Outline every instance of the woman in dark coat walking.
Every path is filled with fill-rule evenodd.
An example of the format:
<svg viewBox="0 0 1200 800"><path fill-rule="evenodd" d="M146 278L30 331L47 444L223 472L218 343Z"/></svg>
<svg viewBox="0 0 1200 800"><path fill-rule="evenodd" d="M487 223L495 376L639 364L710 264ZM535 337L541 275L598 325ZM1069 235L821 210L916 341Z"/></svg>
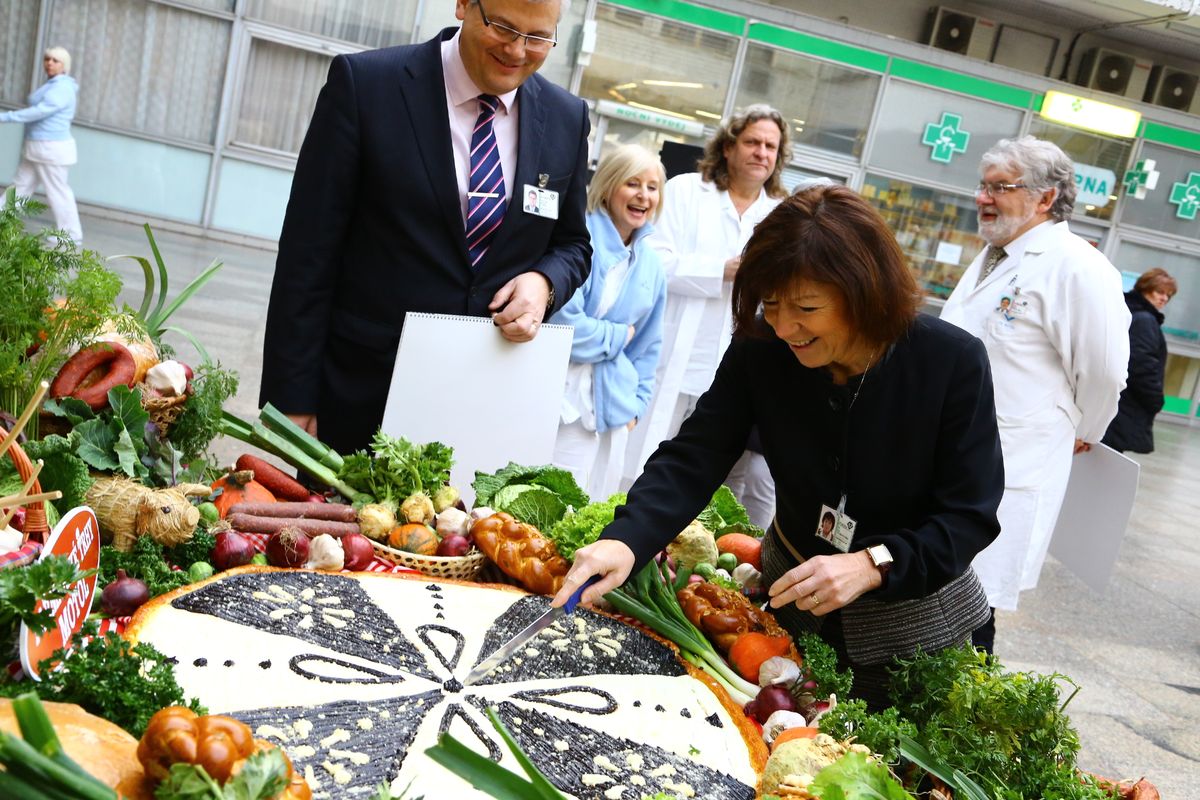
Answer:
<svg viewBox="0 0 1200 800"><path fill-rule="evenodd" d="M1130 354L1126 387L1120 395L1118 411L1101 441L1116 450L1143 453L1153 452L1153 420L1164 404L1164 375L1167 352L1165 338L1161 330L1164 317L1162 310L1177 290L1177 282L1164 269L1154 268L1142 274L1131 291L1125 293L1125 300L1132 316L1130 327Z"/></svg>

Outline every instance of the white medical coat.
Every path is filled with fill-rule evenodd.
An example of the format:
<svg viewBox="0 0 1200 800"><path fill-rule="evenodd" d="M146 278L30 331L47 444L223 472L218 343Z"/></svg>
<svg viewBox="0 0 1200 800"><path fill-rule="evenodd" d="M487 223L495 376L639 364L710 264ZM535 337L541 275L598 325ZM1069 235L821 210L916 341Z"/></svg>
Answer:
<svg viewBox="0 0 1200 800"><path fill-rule="evenodd" d="M990 357L1005 471L1005 493L998 511L1001 535L974 559L973 566L980 576L992 607L1015 611L1020 590L1035 588L1070 475L1074 439L1099 443L1115 413L1127 374L1130 315L1124 303L1120 274L1092 244L1070 232L1067 222L1048 222L1035 227L1004 247L1008 257L977 287L986 249L972 262L944 306L941 317L982 339Z"/></svg>
<svg viewBox="0 0 1200 800"><path fill-rule="evenodd" d="M663 210L652 235L646 241L657 249L668 280L668 296L664 320L662 349L657 370L654 396L646 413L632 433L626 460L626 478L632 481L661 442L675 434L671 424L680 394L698 395L706 391L732 335L731 283L723 280L725 261L741 253L757 224L781 201L761 191L758 199L739 217L727 191L722 191L696 173L680 174L667 182L663 196Z"/></svg>

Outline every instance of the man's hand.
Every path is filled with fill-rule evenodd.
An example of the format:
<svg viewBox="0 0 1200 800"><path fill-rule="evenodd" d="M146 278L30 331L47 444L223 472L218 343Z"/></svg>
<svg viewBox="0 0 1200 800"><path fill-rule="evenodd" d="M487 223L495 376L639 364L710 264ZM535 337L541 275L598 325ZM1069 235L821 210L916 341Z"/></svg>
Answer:
<svg viewBox="0 0 1200 800"><path fill-rule="evenodd" d="M536 335L546 311L551 287L549 280L541 273L532 271L518 275L503 286L494 296L488 308L493 312L493 320L505 338L513 342L524 342L532 340Z"/></svg>
<svg viewBox="0 0 1200 800"><path fill-rule="evenodd" d="M1081 453L1090 451L1092 448L1091 444L1077 438L1074 445L1073 455L1077 455Z"/></svg>
<svg viewBox="0 0 1200 800"><path fill-rule="evenodd" d="M726 261L724 267L723 280L727 282L733 282L740 267L741 255L730 258Z"/></svg>
<svg viewBox="0 0 1200 800"><path fill-rule="evenodd" d="M315 438L317 437L317 418L315 414L286 414L287 418L297 425L307 433Z"/></svg>

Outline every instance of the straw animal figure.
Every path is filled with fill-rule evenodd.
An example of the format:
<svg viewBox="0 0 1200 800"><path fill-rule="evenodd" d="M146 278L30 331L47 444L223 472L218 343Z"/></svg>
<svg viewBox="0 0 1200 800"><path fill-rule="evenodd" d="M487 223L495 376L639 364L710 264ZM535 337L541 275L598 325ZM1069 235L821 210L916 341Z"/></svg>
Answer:
<svg viewBox="0 0 1200 800"><path fill-rule="evenodd" d="M86 494L87 503L94 509L104 538L109 539L119 551L130 551L138 537L148 535L167 548L190 540L199 520L199 510L187 499L192 496L206 496L212 492L210 487L199 484L181 484L171 488L154 489L127 478L118 476L100 476Z"/></svg>

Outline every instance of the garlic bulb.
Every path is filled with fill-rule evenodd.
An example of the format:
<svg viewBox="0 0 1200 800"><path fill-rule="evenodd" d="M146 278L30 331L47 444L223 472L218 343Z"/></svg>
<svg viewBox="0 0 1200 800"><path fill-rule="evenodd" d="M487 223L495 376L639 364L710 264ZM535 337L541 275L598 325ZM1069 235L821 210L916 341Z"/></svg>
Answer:
<svg viewBox="0 0 1200 800"><path fill-rule="evenodd" d="M481 506L472 509L470 513L471 523L490 517L497 513L494 509L485 506Z"/></svg>
<svg viewBox="0 0 1200 800"><path fill-rule="evenodd" d="M803 715L793 711L779 710L771 714L763 726L763 741L769 745L785 730L797 727L808 727L808 722Z"/></svg>
<svg viewBox="0 0 1200 800"><path fill-rule="evenodd" d="M157 364L146 371L144 381L147 386L156 390L166 397L175 397L184 394L187 383L187 375L184 365L177 361L169 360Z"/></svg>
<svg viewBox="0 0 1200 800"><path fill-rule="evenodd" d="M436 531L441 538L451 535L458 535L467 536L471 520L467 513L455 507L449 507L437 514L435 523Z"/></svg>
<svg viewBox="0 0 1200 800"><path fill-rule="evenodd" d="M761 572L752 565L748 563L740 563L731 573L733 579L742 585L745 589L757 589L762 587L762 579Z"/></svg>
<svg viewBox="0 0 1200 800"><path fill-rule="evenodd" d="M309 561L304 565L308 568L330 571L340 571L344 565L344 551L339 541L327 534L320 534L311 540L309 548Z"/></svg>
<svg viewBox="0 0 1200 800"><path fill-rule="evenodd" d="M793 660L780 656L774 656L761 663L758 680L760 687L764 687L776 685L789 688L799 680L801 674L799 665Z"/></svg>

